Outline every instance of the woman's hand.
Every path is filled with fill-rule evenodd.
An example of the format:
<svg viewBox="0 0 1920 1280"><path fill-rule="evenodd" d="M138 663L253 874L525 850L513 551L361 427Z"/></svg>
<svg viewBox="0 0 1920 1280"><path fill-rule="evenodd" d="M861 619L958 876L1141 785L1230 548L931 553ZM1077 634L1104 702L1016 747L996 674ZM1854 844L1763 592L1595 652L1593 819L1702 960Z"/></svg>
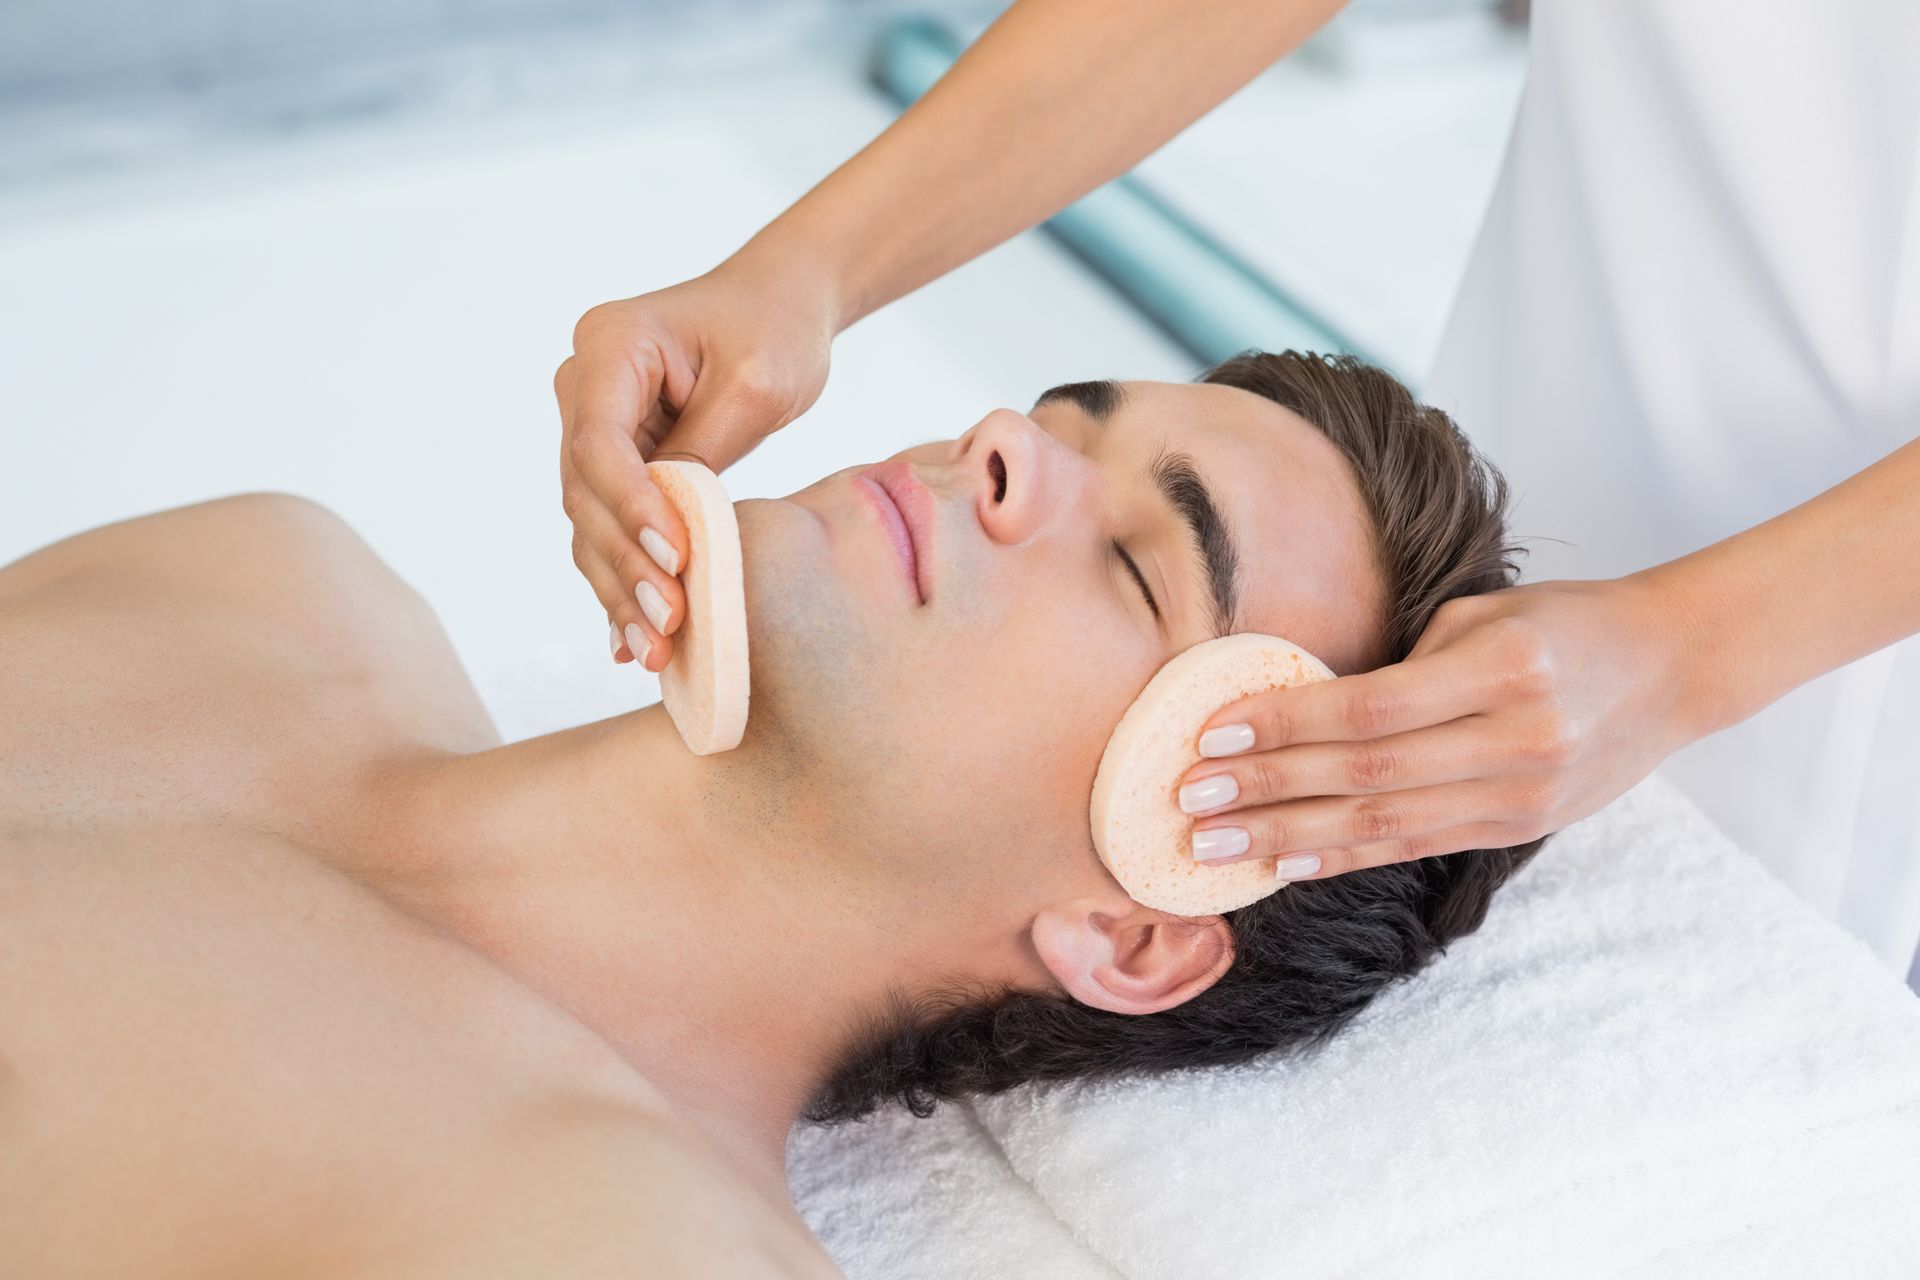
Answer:
<svg viewBox="0 0 1920 1280"><path fill-rule="evenodd" d="M563 428L561 455L562 506L574 526L573 559L608 613L614 661L635 657L656 673L672 659L672 636L685 616L685 594L677 575L688 566L687 530L673 507L645 475L645 461L669 459L694 460L719 473L815 404L828 375L831 342L838 330L839 300L828 277L794 257L763 268L737 255L703 276L652 293L591 308L575 326L574 354L560 364L554 382Z"/></svg>
<svg viewBox="0 0 1920 1280"><path fill-rule="evenodd" d="M1447 601L1404 661L1368 672L1249 696L1227 705L1205 722L1201 748L1208 756L1182 777L1182 808L1207 815L1193 824L1196 859L1210 847L1244 851L1203 862L1211 866L1276 855L1318 855L1318 865L1277 866L1280 879L1323 878L1357 869L1469 849L1505 847L1533 840L1598 810L1649 774L1666 756L1705 733L1686 697L1699 645L1683 605L1645 575L1602 581L1548 581ZM1211 781L1218 790L1197 799L1189 786Z"/></svg>

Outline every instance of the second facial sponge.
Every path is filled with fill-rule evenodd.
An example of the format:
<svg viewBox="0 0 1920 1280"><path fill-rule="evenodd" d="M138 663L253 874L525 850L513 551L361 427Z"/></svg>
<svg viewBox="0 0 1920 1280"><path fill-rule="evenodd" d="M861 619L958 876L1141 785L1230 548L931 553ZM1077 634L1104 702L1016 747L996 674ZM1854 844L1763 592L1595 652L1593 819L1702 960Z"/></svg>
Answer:
<svg viewBox="0 0 1920 1280"><path fill-rule="evenodd" d="M1189 844L1192 818L1178 807L1178 780L1202 757L1197 746L1201 725L1225 704L1257 692L1336 678L1319 659L1284 638L1255 633L1239 633L1195 644L1166 663L1141 691L1111 734L1096 774L1091 803L1092 836L1097 852L1112 875L1135 901L1170 913L1189 916L1217 914L1252 903L1288 883L1275 879L1275 858L1264 857L1218 867L1194 862Z"/></svg>
<svg viewBox="0 0 1920 1280"><path fill-rule="evenodd" d="M689 536L689 559L681 574L687 610L675 637L673 658L659 674L663 704L684 742L695 755L706 755L734 748L742 740L748 712L750 681L743 559L736 513L715 473L702 464L676 459L646 463L647 475L679 512Z"/></svg>

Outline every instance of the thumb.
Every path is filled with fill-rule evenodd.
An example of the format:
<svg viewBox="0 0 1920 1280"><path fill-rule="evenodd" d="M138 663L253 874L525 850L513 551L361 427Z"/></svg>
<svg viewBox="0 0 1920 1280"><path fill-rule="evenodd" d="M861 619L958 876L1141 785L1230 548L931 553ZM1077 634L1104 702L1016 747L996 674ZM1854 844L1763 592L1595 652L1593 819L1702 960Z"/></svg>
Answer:
<svg viewBox="0 0 1920 1280"><path fill-rule="evenodd" d="M674 423L648 460L675 459L699 462L718 474L756 447L763 439L798 415L791 413L788 398L737 378L725 381L698 381Z"/></svg>

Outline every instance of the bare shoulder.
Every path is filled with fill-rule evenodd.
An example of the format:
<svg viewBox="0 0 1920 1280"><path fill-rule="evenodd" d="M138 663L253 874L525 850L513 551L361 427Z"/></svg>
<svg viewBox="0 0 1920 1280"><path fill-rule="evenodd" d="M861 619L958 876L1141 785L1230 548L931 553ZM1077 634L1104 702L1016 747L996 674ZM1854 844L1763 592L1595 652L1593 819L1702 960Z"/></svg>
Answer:
<svg viewBox="0 0 1920 1280"><path fill-rule="evenodd" d="M584 1098L573 1104L542 1108L529 1116L500 1160L488 1162L461 1191L458 1204L411 1248L395 1252L370 1270L375 1274L442 1273L481 1277L538 1274L698 1276L712 1280L841 1280L841 1273L789 1204L774 1204L707 1141L664 1109L615 1107Z"/></svg>
<svg viewBox="0 0 1920 1280"><path fill-rule="evenodd" d="M0 599L85 575L107 575L128 581L189 577L208 586L256 587L290 551L322 546L361 560L377 558L346 522L322 504L287 492L246 492L134 516L85 530L50 544L0 568Z"/></svg>
<svg viewBox="0 0 1920 1280"><path fill-rule="evenodd" d="M320 780L417 744L468 752L498 745L499 737L435 613L346 522L321 505L288 494L248 493L144 515L79 533L0 568L0 737L0 779L47 786L0 787L0 808L102 815L129 798L130 779L151 790L159 770L180 762L178 816L215 811L247 816L276 827L323 789ZM278 778L280 790L233 793L248 778Z"/></svg>
<svg viewBox="0 0 1920 1280"><path fill-rule="evenodd" d="M306 667L318 659L337 664L411 657L444 638L432 609L345 520L318 502L283 492L249 492L137 516L75 534L0 568L0 611L36 604L38 625L99 623L98 614L109 611L122 631L132 614L143 628L160 627L165 633L206 622L206 629L283 645L281 660Z"/></svg>

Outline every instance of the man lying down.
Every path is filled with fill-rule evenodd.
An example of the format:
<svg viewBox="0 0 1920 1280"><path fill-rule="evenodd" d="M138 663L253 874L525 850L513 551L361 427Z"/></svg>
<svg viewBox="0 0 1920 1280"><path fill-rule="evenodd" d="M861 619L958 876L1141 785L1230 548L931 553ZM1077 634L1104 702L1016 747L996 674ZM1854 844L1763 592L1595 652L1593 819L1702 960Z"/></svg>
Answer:
<svg viewBox="0 0 1920 1280"><path fill-rule="evenodd" d="M1346 675L1402 658L1444 599L1510 585L1504 483L1447 420L1379 371L1347 359L1247 353L1194 383L1075 383L900 455L935 503L923 602L851 468L782 499L739 502L753 671L752 717L738 749L694 757L659 706L504 747L430 609L335 516L295 497L252 493L135 518L66 539L0 570L0 1272L7 1275L570 1274L825 1276L837 1273L789 1202L782 1159L789 1127L1049 1080L1233 1062L1328 1037L1381 990L1481 923L1491 894L1541 843L1429 858L1290 885L1225 917L1177 918L1130 901L1091 848L1088 794L1108 733L1161 664L1219 629L1283 634ZM1226 575L1207 573L1186 518L1234 558Z"/></svg>

